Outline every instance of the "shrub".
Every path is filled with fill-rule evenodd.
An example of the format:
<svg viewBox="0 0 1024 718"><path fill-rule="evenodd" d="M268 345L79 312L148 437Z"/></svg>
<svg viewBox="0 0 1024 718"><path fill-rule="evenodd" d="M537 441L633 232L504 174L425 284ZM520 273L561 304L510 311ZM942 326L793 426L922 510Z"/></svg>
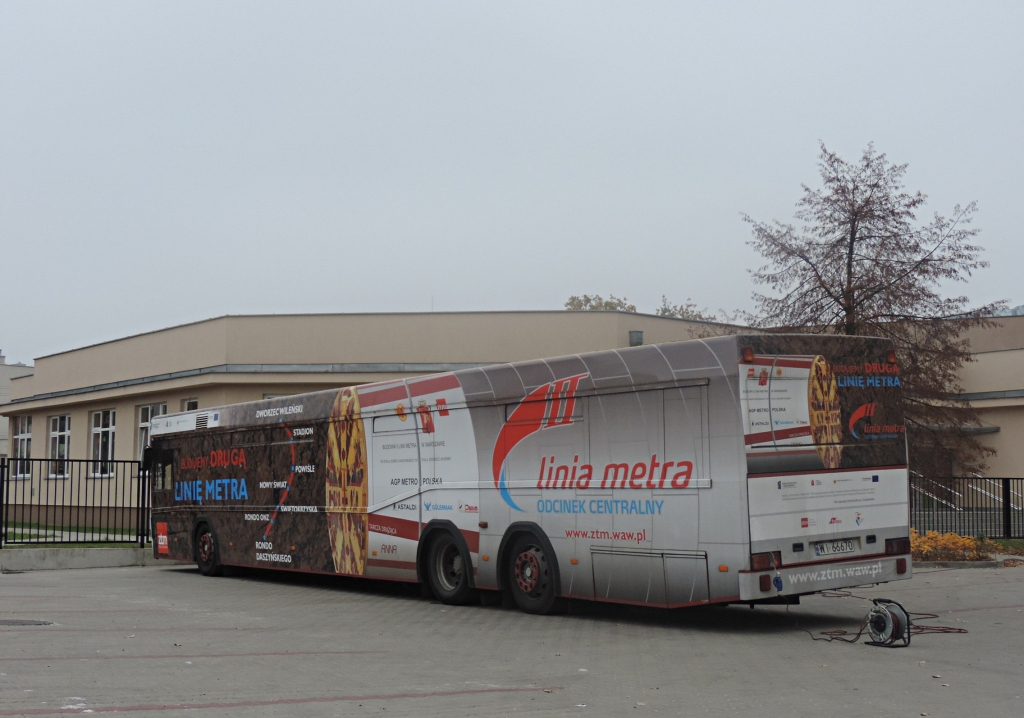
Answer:
<svg viewBox="0 0 1024 718"><path fill-rule="evenodd" d="M912 528L911 533L912 558L917 561L979 561L991 559L991 554L1000 550L999 545L984 537L971 538L961 536L952 532L943 534L935 531L929 531L922 535Z"/></svg>

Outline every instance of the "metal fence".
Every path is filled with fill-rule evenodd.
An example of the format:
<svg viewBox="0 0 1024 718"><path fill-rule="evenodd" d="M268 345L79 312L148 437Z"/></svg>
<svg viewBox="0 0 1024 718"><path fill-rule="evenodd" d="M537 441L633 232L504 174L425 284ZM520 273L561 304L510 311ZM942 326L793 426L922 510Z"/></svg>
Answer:
<svg viewBox="0 0 1024 718"><path fill-rule="evenodd" d="M137 461L9 459L0 460L0 544L107 543L136 543L143 547L150 539L150 500L148 482ZM910 525L922 534L927 531L952 532L966 536L986 536L996 538L1024 538L1024 478L936 478L912 477L910 484Z"/></svg>
<svg viewBox="0 0 1024 718"><path fill-rule="evenodd" d="M148 482L141 472L140 463L135 461L115 461L24 459L0 459L0 546L12 544L111 543L133 543L143 546L150 540L150 516Z"/></svg>
<svg viewBox="0 0 1024 718"><path fill-rule="evenodd" d="M910 506L911 526L921 533L928 531L952 532L965 536L985 536L995 538L1024 538L1024 478L935 478L911 477Z"/></svg>

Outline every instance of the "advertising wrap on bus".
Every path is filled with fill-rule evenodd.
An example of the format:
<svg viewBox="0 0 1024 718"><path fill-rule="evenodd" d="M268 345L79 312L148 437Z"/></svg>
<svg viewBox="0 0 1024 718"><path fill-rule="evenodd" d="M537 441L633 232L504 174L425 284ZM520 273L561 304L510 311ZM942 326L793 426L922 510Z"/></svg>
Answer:
<svg viewBox="0 0 1024 718"><path fill-rule="evenodd" d="M680 607L716 601L765 600L807 592L781 568L819 562L882 560L881 580L898 577L889 557L878 559L886 540L907 537L906 455L898 368L887 342L876 339L777 335L728 337L640 347L482 368L248 403L156 419L153 427L154 513L164 532L158 556L235 565L427 581L443 594L451 580L479 588L633 603ZM779 552L778 579L770 594L748 588L752 552ZM796 557L794 538L808 546ZM448 553L432 547L440 535ZM853 585L839 578L825 586ZM827 551L843 548L839 560Z"/></svg>

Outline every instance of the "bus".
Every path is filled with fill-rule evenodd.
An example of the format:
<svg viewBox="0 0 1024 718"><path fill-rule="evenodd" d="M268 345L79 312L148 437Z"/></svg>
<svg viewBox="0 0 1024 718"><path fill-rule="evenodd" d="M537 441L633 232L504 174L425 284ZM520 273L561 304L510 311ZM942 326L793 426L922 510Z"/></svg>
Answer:
<svg viewBox="0 0 1024 718"><path fill-rule="evenodd" d="M481 591L505 591L524 612L551 613L571 598L673 608L718 603L791 603L818 591L911 578L908 472L899 365L891 342L877 338L769 334L725 336L494 365L155 417L144 464L151 477L155 558L194 561L204 575L218 575L227 567L249 567L418 582L443 603L465 604Z"/></svg>

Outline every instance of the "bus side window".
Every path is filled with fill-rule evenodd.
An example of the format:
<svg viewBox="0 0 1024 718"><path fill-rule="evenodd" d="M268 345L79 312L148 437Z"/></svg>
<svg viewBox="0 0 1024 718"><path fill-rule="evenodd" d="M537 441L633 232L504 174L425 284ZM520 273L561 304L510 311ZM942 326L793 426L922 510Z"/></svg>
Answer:
<svg viewBox="0 0 1024 718"><path fill-rule="evenodd" d="M154 490L169 490L173 488L173 463L169 461L159 461L155 467L153 486Z"/></svg>

